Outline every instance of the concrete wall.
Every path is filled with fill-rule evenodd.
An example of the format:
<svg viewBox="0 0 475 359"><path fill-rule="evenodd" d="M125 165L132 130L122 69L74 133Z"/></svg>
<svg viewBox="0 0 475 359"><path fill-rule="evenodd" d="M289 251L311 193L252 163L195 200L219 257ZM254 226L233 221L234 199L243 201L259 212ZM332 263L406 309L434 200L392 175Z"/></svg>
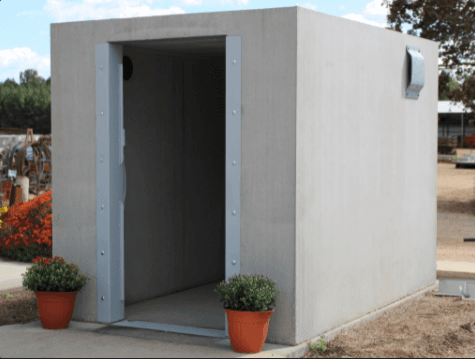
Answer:
<svg viewBox="0 0 475 359"><path fill-rule="evenodd" d="M277 309L270 323L268 340L277 343L293 343L295 338L295 187L296 145L295 141L296 101L297 7L258 10L221 12L76 22L51 25L52 109L52 138L57 156L53 154L53 252L54 256L62 256L78 265L91 279L76 300L73 320L97 321L96 265L97 261L96 214L96 184L95 43L218 35L241 36L242 42L241 147L241 274L262 273L277 281L278 296ZM126 135L126 146L132 141L133 135Z"/></svg>
<svg viewBox="0 0 475 359"><path fill-rule="evenodd" d="M155 53L124 49L124 55L132 60L134 70L131 79L124 82L124 126L126 133L125 161L127 176L127 193L125 203L125 231L124 235L125 255L125 305L151 298L225 279L224 255L225 251L224 218L225 184L224 180L225 138L225 58L196 59L164 56Z"/></svg>
<svg viewBox="0 0 475 359"><path fill-rule="evenodd" d="M436 223L437 135L438 43L431 41L304 9L298 7L297 70L296 266L296 343L356 318L436 282ZM418 100L405 98L408 58L405 45L418 46L425 60L425 85Z"/></svg>

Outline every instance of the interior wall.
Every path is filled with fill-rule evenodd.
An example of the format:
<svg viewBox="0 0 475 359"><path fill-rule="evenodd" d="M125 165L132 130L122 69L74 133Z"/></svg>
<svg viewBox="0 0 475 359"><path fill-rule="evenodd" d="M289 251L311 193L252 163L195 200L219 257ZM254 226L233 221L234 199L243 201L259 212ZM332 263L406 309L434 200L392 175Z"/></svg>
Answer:
<svg viewBox="0 0 475 359"><path fill-rule="evenodd" d="M128 81L124 80L124 126L126 134L126 146L124 151L127 181L124 221L124 237L125 305L187 289L225 278L225 76L224 57L197 58L166 56L162 54L124 48L124 55L129 57L133 64L133 75Z"/></svg>

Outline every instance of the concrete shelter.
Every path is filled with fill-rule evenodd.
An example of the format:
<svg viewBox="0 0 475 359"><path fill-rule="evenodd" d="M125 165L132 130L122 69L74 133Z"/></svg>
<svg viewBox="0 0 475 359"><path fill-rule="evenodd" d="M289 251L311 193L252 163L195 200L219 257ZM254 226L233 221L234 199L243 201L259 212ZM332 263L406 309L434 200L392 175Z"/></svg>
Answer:
<svg viewBox="0 0 475 359"><path fill-rule="evenodd" d="M60 23L51 25L51 53L53 208L53 254L78 265L91 279L77 297L73 319L226 338L227 330L224 308L214 290L219 282L235 274L263 274L277 281L278 301L270 321L267 342L295 345L436 283L436 187L438 43L295 6L295 7Z"/></svg>

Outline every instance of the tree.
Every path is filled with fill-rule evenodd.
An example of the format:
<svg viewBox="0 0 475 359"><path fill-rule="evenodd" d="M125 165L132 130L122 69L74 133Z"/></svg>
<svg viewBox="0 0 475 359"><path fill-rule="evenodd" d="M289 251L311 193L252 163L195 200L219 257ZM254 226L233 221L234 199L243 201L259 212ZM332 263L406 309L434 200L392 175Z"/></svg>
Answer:
<svg viewBox="0 0 475 359"><path fill-rule="evenodd" d="M0 127L12 128L33 128L34 133L39 134L46 134L51 133L51 103L50 78L46 81L38 75L37 70L27 70L23 73L20 73L20 86L14 81L7 79L4 83L0 83Z"/></svg>
<svg viewBox="0 0 475 359"><path fill-rule="evenodd" d="M460 88L460 86L457 81L456 81L448 74L444 72L440 72L442 73L439 76L439 101L449 101L448 93L449 93L454 90Z"/></svg>
<svg viewBox="0 0 475 359"><path fill-rule="evenodd" d="M45 79L42 77L38 75L38 71L35 69L28 69L23 72L20 72L20 85L37 81L39 83L44 83Z"/></svg>
<svg viewBox="0 0 475 359"><path fill-rule="evenodd" d="M402 32L401 27L402 23L413 25L408 34L440 42L439 49L439 57L443 60L442 71L439 76L439 98L444 92L449 100L462 102L465 108L469 108L475 112L475 77L471 77L474 73L475 59L475 0L383 0L382 6L386 5L390 12L387 17L388 25L387 29ZM449 69L454 70L457 81L461 84L459 88L455 88L448 92L445 91L450 82Z"/></svg>
<svg viewBox="0 0 475 359"><path fill-rule="evenodd" d="M19 86L14 79L10 79L8 78L2 83L0 83L1 84L6 85Z"/></svg>

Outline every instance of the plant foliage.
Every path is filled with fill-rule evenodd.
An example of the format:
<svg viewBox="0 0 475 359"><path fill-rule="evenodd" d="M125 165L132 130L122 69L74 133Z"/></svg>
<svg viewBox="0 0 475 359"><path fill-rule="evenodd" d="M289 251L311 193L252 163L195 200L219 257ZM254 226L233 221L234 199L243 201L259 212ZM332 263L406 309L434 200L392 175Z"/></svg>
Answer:
<svg viewBox="0 0 475 359"><path fill-rule="evenodd" d="M40 257L33 259L33 265L27 269L26 274L22 274L23 278L23 286L28 290L36 292L71 292L82 291L86 283L90 276L85 277L79 274L79 270L77 265L64 261L64 258L60 257L55 257L54 259L43 257Z"/></svg>
<svg viewBox="0 0 475 359"><path fill-rule="evenodd" d="M29 69L20 73L20 85L13 80L8 79L0 84L0 128L32 128L35 134L51 134L51 99L50 78L45 81L42 77L38 76L37 70Z"/></svg>
<svg viewBox="0 0 475 359"><path fill-rule="evenodd" d="M408 34L439 42L439 56L444 63L440 66L442 70L439 76L439 98L444 96L451 101L462 102L465 107L475 112L475 78L473 74L475 62L475 48L474 44L475 36L475 0L383 0L382 6L386 6L390 11L387 17L388 29L400 32L402 24L413 25ZM450 89L451 78L447 70L455 71L457 81L463 84L458 88Z"/></svg>
<svg viewBox="0 0 475 359"><path fill-rule="evenodd" d="M253 312L260 311L264 312L268 310L268 306L275 305L276 291L274 287L275 283L269 277L265 277L262 275L234 275L227 280L220 283L215 291L219 295L220 301L224 301L224 308L229 309L243 311L249 311Z"/></svg>
<svg viewBox="0 0 475 359"><path fill-rule="evenodd" d="M39 255L38 249L42 255L50 252L52 245L52 191L50 190L30 201L16 204L0 216L2 225L0 229L0 247L7 256L21 261L28 262Z"/></svg>

